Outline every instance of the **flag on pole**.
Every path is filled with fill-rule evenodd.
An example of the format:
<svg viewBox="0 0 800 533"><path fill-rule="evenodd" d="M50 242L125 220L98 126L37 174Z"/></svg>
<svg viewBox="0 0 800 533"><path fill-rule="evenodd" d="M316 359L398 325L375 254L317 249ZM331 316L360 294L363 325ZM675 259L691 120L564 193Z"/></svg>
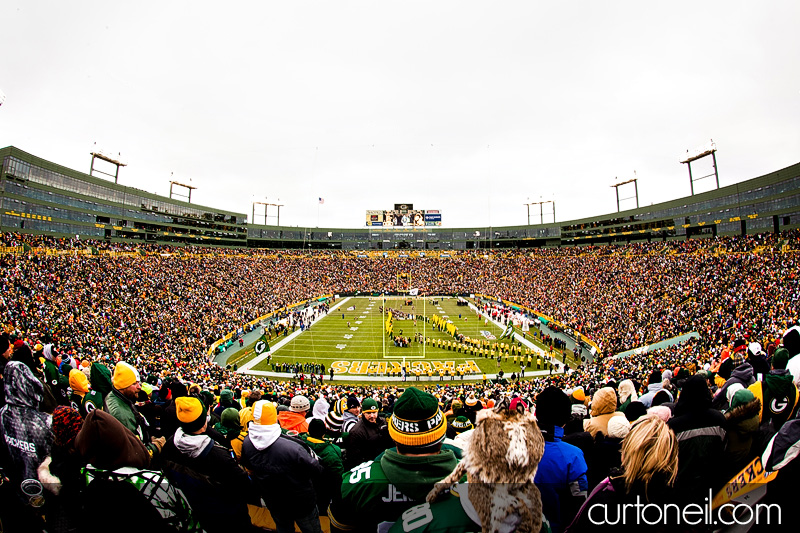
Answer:
<svg viewBox="0 0 800 533"><path fill-rule="evenodd" d="M513 322L509 321L507 325L506 329L502 335L501 335L500 339L507 338L511 341L513 342L514 338L514 329Z"/></svg>
<svg viewBox="0 0 800 533"><path fill-rule="evenodd" d="M318 202L319 200L319 204L324 204L324 199L321 197L319 197Z"/></svg>
<svg viewBox="0 0 800 533"><path fill-rule="evenodd" d="M413 288L409 290L409 295L412 296L417 296L419 293L419 288Z"/></svg>
<svg viewBox="0 0 800 533"><path fill-rule="evenodd" d="M269 346L267 338L265 334L263 334L256 343L254 347L254 350L257 355L260 355L266 352L270 352L270 346Z"/></svg>

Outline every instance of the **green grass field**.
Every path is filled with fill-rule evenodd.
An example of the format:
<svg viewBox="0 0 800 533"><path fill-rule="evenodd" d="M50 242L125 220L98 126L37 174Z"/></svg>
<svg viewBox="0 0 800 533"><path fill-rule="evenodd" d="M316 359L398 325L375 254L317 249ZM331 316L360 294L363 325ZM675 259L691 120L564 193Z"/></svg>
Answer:
<svg viewBox="0 0 800 533"><path fill-rule="evenodd" d="M455 340L447 332L436 329L430 321L393 319L393 334L410 338L408 347L397 347L385 333L385 316L380 310L383 301L379 298L358 297L349 299L327 315L315 321L311 327L283 346L272 351L272 363L323 363L328 370L332 367L341 379L357 375L380 377L391 372L398 372L404 363L412 376L416 368L426 377L428 369L438 378L438 369L444 367L454 369L461 365L468 374L494 374L499 370L496 361L476 354L461 353L414 341L415 334L420 333L435 340L450 341ZM460 333L473 339L486 339L481 330L500 338L502 330L491 322L487 322L467 306L458 306L456 298L438 298L439 305L433 305L430 300L414 299L414 307L405 305L405 298L386 298L386 307L407 313L432 317L436 315L453 321ZM515 365L513 354L506 361L504 356L500 369L509 375L520 370L520 360ZM264 360L254 366L251 370L272 371L273 366ZM526 373L536 371L536 357L532 365L526 368ZM488 339L490 343L508 344L507 340ZM254 357L249 355L241 359L240 365ZM269 342L274 346L281 338Z"/></svg>

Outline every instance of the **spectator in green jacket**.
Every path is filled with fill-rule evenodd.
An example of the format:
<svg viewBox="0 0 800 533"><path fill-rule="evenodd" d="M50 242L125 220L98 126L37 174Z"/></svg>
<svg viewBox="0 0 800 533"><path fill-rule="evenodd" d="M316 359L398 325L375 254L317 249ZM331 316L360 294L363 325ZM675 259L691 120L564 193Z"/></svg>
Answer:
<svg viewBox="0 0 800 533"><path fill-rule="evenodd" d="M165 442L165 438L151 439L147 422L137 409L135 404L141 387L141 383L138 371L133 366L121 360L115 367L112 379L112 390L106 397L104 402L106 411L136 435L146 446L151 456L159 453Z"/></svg>

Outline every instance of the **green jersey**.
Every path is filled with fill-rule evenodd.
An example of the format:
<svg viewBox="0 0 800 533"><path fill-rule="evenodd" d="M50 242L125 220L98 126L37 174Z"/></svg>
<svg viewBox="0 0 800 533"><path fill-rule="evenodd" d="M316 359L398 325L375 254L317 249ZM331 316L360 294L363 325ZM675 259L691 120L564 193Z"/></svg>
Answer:
<svg viewBox="0 0 800 533"><path fill-rule="evenodd" d="M404 456L391 449L385 452L379 460L367 461L344 473L342 483L342 499L332 503L328 513L331 521L332 531L375 531L378 524L382 522L394 522L407 509L422 502L435 483L447 476L454 469L458 462L452 451L446 450L432 456Z"/></svg>
<svg viewBox="0 0 800 533"><path fill-rule="evenodd" d="M387 532L391 533L480 533L482 528L478 514L468 496L469 485L465 483L457 485L433 504L425 502L407 509L392 526ZM542 527L540 531L549 533L550 529L546 519L542 515ZM515 525L512 517L507 523L509 530L515 529Z"/></svg>

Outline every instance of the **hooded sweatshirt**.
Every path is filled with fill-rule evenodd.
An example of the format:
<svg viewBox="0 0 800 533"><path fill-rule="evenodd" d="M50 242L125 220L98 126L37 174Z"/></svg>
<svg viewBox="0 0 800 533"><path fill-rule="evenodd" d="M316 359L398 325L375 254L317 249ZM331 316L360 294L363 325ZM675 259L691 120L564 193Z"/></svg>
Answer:
<svg viewBox="0 0 800 533"><path fill-rule="evenodd" d="M16 480L37 479L37 468L50 453L52 439L50 430L52 417L38 410L44 391L44 386L34 375L28 366L18 361L9 361L4 370L4 379L7 404L0 409L0 432L11 462L12 469L10 473Z"/></svg>
<svg viewBox="0 0 800 533"><path fill-rule="evenodd" d="M722 410L727 409L729 406L727 395L727 389L734 384L739 382L745 389L755 382L753 371L753 367L748 363L743 363L735 368L732 372L730 377L720 389L714 397L712 404L715 409Z"/></svg>
<svg viewBox="0 0 800 533"><path fill-rule="evenodd" d="M590 433L593 438L599 432L605 435L608 433L608 422L612 416L624 416L624 414L616 411L617 405L617 398L614 389L610 387L603 387L597 391L592 399L591 412L591 418L584 421L584 430Z"/></svg>
<svg viewBox="0 0 800 533"><path fill-rule="evenodd" d="M797 411L799 396L797 387L793 384L793 378L790 372L784 369L771 370L762 380L754 383L747 388L761 401L760 420L761 426L766 428L771 424L773 431L778 431Z"/></svg>

